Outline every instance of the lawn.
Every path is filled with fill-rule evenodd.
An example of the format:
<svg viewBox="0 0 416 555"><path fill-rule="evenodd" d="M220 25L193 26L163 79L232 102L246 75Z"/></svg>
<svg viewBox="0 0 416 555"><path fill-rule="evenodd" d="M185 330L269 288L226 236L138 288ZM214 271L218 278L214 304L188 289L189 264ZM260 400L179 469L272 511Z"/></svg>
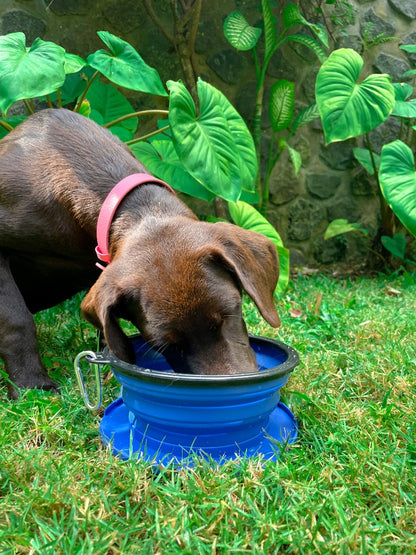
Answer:
<svg viewBox="0 0 416 555"><path fill-rule="evenodd" d="M245 303L245 315L251 332L277 338L297 349L301 360L282 392L283 401L294 411L299 424L299 439L274 463L251 459L216 467L197 461L192 469L152 468L148 463L118 460L101 446L97 430L102 414L94 415L85 408L75 384L71 361L80 350L96 347L95 331L78 317L78 298L37 315L42 355L52 374L62 384L62 396L36 392L25 393L18 402L7 401L4 379L0 388L0 554L190 554L337 553L416 554L416 319L416 274L406 273L366 278L333 279L322 275L298 276L278 304L283 326L277 331L264 324L250 301ZM108 405L119 393L113 378L106 378L104 404Z"/></svg>

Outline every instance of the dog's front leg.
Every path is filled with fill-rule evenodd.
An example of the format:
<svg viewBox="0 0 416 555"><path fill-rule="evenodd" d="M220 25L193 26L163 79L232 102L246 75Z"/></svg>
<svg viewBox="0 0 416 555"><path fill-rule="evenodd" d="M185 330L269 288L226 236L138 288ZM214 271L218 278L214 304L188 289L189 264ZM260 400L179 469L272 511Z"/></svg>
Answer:
<svg viewBox="0 0 416 555"><path fill-rule="evenodd" d="M35 324L32 315L28 309L11 273L8 260L0 253L0 357L4 359L6 368L10 381L8 385L9 397L17 399L20 388L39 388L49 390L57 388L57 384L50 379L40 359L38 351Z"/></svg>

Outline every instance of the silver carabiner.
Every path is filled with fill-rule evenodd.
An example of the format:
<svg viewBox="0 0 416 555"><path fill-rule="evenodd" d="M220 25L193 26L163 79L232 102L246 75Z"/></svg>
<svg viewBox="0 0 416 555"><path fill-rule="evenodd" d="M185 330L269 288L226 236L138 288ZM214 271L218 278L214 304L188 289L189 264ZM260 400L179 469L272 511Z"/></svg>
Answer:
<svg viewBox="0 0 416 555"><path fill-rule="evenodd" d="M96 411L101 407L102 401L102 386L99 365L105 363L106 361L103 362L99 355L98 355L92 351L82 351L75 357L74 364L74 368L79 388L84 401L87 407L92 411ZM88 356L90 367L94 366L94 371L97 401L94 403L91 402L88 395L80 366L80 361Z"/></svg>

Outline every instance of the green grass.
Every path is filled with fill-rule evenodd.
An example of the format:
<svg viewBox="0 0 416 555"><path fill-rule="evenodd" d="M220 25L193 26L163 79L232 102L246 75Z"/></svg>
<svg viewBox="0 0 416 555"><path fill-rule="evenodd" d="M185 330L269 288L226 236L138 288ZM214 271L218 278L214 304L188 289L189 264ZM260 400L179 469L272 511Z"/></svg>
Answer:
<svg viewBox="0 0 416 555"><path fill-rule="evenodd" d="M79 319L77 298L37 316L42 354L53 376L62 384L62 396L29 391L18 402L8 402L4 380L0 389L0 554L119 554L340 553L405 554L416 553L416 322L416 275L409 274L336 281L322 275L297 278L279 304L283 328L276 331L264 324L252 304L247 302L244 310L251 332L278 338L298 350L301 362L281 394L296 415L300 427L298 441L285 452L277 463L262 463L257 459L229 462L218 468L201 461L187 471L169 466L155 472L148 463L120 462L101 446L97 431L101 415L94 415L85 408L75 384L71 361L80 350L95 347L95 332ZM104 405L108 405L119 393L114 379L106 379Z"/></svg>

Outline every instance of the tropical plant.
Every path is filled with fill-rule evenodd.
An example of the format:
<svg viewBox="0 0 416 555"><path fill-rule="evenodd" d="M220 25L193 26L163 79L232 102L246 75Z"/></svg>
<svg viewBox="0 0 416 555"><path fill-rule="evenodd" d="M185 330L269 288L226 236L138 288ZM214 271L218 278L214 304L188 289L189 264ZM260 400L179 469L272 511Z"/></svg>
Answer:
<svg viewBox="0 0 416 555"><path fill-rule="evenodd" d="M287 149L296 174L301 166L301 154L288 143L299 127L319 117L315 103L294 116L295 95L295 83L284 79L277 80L270 89L270 118L272 133L267 159L267 166L263 184L260 171L261 149L261 123L264 101L266 71L273 56L280 47L289 42L296 42L312 50L321 62L325 61L326 55L324 47L328 47L327 35L322 25L308 22L295 4L289 3L285 6L279 32L276 25L271 0L262 0L263 29L251 26L241 12L235 10L224 21L224 35L233 47L240 51L252 50L256 74L256 94L253 124L253 135L259 168L256 183L256 191L259 198L258 205L261 213L265 215L269 196L269 183L272 171L282 153ZM310 30L321 42L308 35L290 32L293 27L303 26ZM262 35L265 43L259 46L259 40ZM260 51L264 51L262 61L260 57Z"/></svg>
<svg viewBox="0 0 416 555"><path fill-rule="evenodd" d="M35 111L35 100L42 107L69 107L108 128L131 148L134 154L143 161L150 171L158 177L167 181L179 192L209 201L217 197L233 202L255 198L255 181L257 173L257 158L252 137L240 115L218 89L198 78L196 87L197 107L191 95L181 81L168 81L165 89L157 70L147 65L140 55L130 44L106 31L97 32L107 47L90 54L86 60L67 52L57 44L37 39L27 49L25 35L19 32L0 37L0 108L4 116L0 120L0 136L5 134ZM169 98L169 109L135 111L118 87ZM288 253L276 232L268 222L263 228L278 246L282 269L278 290L284 289L288 280ZM139 117L154 113L161 118L155 131L142 137L135 138ZM7 117L8 110L16 101L24 101L28 114ZM100 81L100 76L104 77L111 83ZM250 220L257 227L255 217Z"/></svg>
<svg viewBox="0 0 416 555"><path fill-rule="evenodd" d="M407 83L392 83L389 74L372 74L359 82L363 65L363 58L352 49L340 49L333 52L319 70L316 82L316 98L324 130L326 144L364 135L368 148L354 148L353 151L356 158L369 173L374 176L378 186L381 217L381 224L377 240L389 251L396 256L402 252L403 241L401 235L396 233L393 212L412 235L416 235L416 178L413 154L410 148L404 141L410 143L413 129L412 121L416 116L416 99L412 98L413 88ZM375 153L370 140L370 132L385 121L390 116L399 118L401 122L401 139L383 146L380 154ZM344 228L337 222L338 234L354 230L354 224L346 222Z"/></svg>

